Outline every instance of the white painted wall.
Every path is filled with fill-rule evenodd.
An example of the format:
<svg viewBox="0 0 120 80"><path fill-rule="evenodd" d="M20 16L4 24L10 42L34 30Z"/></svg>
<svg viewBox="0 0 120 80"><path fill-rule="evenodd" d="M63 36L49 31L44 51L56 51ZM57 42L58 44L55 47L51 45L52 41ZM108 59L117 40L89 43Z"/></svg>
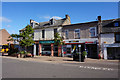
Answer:
<svg viewBox="0 0 120 80"><path fill-rule="evenodd" d="M50 40L54 39L54 29L52 28L49 28L45 29L45 38L46 40Z"/></svg>
<svg viewBox="0 0 120 80"><path fill-rule="evenodd" d="M101 44L105 42L107 43L105 44L113 44L115 42L114 33L110 33L108 34L101 34Z"/></svg>
<svg viewBox="0 0 120 80"><path fill-rule="evenodd" d="M42 30L38 29L36 30L34 30L34 40L40 40L42 37Z"/></svg>
<svg viewBox="0 0 120 80"><path fill-rule="evenodd" d="M62 27L58 27L58 30L57 30L61 37L62 35Z"/></svg>
<svg viewBox="0 0 120 80"><path fill-rule="evenodd" d="M48 28L44 29L45 31L45 38L43 39L42 36L42 29L40 29L34 30L34 40L49 40L53 40L54 38L54 28ZM61 35L62 29L62 27L57 27L57 30L60 35Z"/></svg>

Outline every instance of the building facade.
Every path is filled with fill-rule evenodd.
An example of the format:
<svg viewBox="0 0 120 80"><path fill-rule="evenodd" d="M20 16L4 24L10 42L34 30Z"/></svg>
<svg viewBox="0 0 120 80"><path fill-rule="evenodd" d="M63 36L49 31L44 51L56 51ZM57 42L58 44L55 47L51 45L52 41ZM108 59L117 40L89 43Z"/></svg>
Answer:
<svg viewBox="0 0 120 80"><path fill-rule="evenodd" d="M54 35L57 33L59 33L61 37L62 29L63 25L66 25L71 24L70 18L69 15L66 15L66 17L62 19L57 20L53 18L46 22L40 22L40 23L33 21L35 20L30 20L30 23L31 25L34 29L34 39L35 43L34 46L34 55L44 55L55 56L59 56L60 52L61 54L61 48L57 46L59 45L53 44L55 43L54 40Z"/></svg>
<svg viewBox="0 0 120 80"><path fill-rule="evenodd" d="M118 19L105 20L101 20L101 16L98 16L98 21L87 22L85 23L72 24L63 26L62 31L62 36L64 36L64 40L66 45L65 46L66 50L65 48L64 52L66 55L70 55L74 53L77 53L82 52L86 49L88 53L87 56L89 58L99 58L100 51L99 51L101 48L101 52L102 54L104 59L111 59L109 58L114 57L114 59L118 59L120 55L120 28L119 23L120 25L120 21L119 17Z"/></svg>
<svg viewBox="0 0 120 80"><path fill-rule="evenodd" d="M116 19L105 20L101 20L101 16L98 16L98 20L96 21L81 23L71 24L70 18L69 15L66 15L65 18L57 20L53 18L46 22L41 22L39 23L33 20L30 20L30 25L33 27L34 31L34 42L35 40L34 48L34 52L33 50L34 55L43 55L60 56L60 54L64 54L66 56L72 56L73 53L77 53L81 52L81 53L85 50L87 50L88 53L86 57L98 59L99 58L99 54L102 54L104 59L109 59L111 58L118 59L120 55L120 18ZM64 40L63 40L65 44L62 47L55 44L54 39L56 33L59 33L60 35Z"/></svg>
<svg viewBox="0 0 120 80"><path fill-rule="evenodd" d="M97 35L98 35L97 31L97 27L98 21L95 21L91 22L82 23L67 25L63 26L62 31L62 35L64 36L64 40L66 45L65 44L66 49L65 51L65 55L70 55L70 54L82 52L86 49L87 49L88 53L87 57L93 58L97 58L98 53L97 48L98 50L98 44L97 46L98 40Z"/></svg>
<svg viewBox="0 0 120 80"><path fill-rule="evenodd" d="M102 52L104 56L104 59L120 59L120 18L116 19L112 19L108 21L110 22L105 23L102 23L102 28L100 37L101 39L101 46Z"/></svg>
<svg viewBox="0 0 120 80"><path fill-rule="evenodd" d="M10 38L7 38L11 35L4 29L0 29L0 45L9 44L7 43L12 43L13 45L13 42L11 41L8 42L7 40Z"/></svg>

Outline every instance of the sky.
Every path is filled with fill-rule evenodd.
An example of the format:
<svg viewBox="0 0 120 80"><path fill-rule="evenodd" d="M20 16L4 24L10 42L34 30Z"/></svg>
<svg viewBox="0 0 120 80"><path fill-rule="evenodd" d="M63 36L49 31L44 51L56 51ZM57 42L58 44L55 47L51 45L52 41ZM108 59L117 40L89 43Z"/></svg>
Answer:
<svg viewBox="0 0 120 80"><path fill-rule="evenodd" d="M93 21L96 21L97 17L97 16L101 16L103 21L104 20L119 18L118 17L118 2L2 2L2 16L0 16L0 22L2 22L2 29L6 29L10 34L18 34L20 29L21 29L30 24L30 19L34 20L38 22L50 21L48 20L53 17L57 19L60 19L65 18L66 13L67 14L69 15L71 19L71 23L73 24L77 23L81 23Z"/></svg>

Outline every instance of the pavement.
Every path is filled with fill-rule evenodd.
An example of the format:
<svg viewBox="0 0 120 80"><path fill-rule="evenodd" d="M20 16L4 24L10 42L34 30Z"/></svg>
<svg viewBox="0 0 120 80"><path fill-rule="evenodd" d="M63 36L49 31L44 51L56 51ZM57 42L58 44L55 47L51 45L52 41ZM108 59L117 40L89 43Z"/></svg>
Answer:
<svg viewBox="0 0 120 80"><path fill-rule="evenodd" d="M35 56L31 58L31 57L24 58L20 58L8 56L1 56L4 57L14 59L24 60L31 61L31 60L34 61L41 61L39 62L43 61L41 62L47 62L60 63L92 63L90 62L95 63L104 63L108 64L112 63L110 64L115 63L119 63L120 61L118 60L109 60L99 59L95 59L87 58L86 57L85 62L73 61L73 58L67 57L60 57L46 56Z"/></svg>
<svg viewBox="0 0 120 80"><path fill-rule="evenodd" d="M65 57L59 57L45 56L34 56L32 59L31 57L25 58L20 58L8 56L2 56L3 58L7 58L21 60L27 61L42 62L50 63L57 64L66 64L77 65L81 65L81 64L85 66L93 66L94 65L96 67L102 67L113 68L118 69L119 61L120 60L111 60L97 59L86 58L85 61L86 62L73 61L73 58Z"/></svg>

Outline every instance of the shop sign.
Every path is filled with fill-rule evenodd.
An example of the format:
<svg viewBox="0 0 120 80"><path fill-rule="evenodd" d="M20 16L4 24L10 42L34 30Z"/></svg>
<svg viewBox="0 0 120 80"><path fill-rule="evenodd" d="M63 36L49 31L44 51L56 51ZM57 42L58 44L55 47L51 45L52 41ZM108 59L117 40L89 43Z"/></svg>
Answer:
<svg viewBox="0 0 120 80"><path fill-rule="evenodd" d="M120 44L104 44L104 47L120 47Z"/></svg>
<svg viewBox="0 0 120 80"><path fill-rule="evenodd" d="M39 43L54 43L54 41L49 41L51 40L47 41L39 41Z"/></svg>
<svg viewBox="0 0 120 80"><path fill-rule="evenodd" d="M74 42L80 42L78 41L71 41Z"/></svg>

